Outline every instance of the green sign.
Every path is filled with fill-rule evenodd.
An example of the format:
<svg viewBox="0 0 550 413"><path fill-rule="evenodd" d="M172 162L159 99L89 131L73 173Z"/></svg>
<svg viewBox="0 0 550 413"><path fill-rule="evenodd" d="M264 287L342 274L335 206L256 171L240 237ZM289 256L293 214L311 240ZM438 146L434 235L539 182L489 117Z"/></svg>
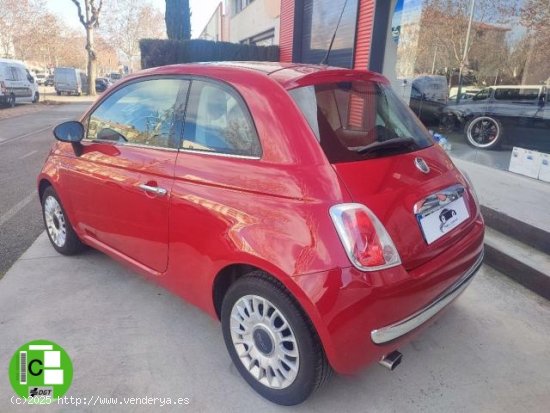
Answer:
<svg viewBox="0 0 550 413"><path fill-rule="evenodd" d="M9 367L9 377L12 386L17 395L23 398L34 397L38 396L52 398L63 397L71 385L73 373L72 363L68 355L63 348L53 342L44 340L36 340L27 343L19 348L12 357Z"/></svg>

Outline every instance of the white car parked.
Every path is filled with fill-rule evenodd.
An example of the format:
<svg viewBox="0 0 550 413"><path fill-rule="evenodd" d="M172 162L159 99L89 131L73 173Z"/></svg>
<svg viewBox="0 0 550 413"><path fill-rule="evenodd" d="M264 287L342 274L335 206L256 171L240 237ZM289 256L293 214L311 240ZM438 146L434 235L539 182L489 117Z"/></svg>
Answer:
<svg viewBox="0 0 550 413"><path fill-rule="evenodd" d="M0 103L12 107L17 103L30 102L35 103L39 101L39 97L38 86L33 77L23 62L9 59L0 59Z"/></svg>

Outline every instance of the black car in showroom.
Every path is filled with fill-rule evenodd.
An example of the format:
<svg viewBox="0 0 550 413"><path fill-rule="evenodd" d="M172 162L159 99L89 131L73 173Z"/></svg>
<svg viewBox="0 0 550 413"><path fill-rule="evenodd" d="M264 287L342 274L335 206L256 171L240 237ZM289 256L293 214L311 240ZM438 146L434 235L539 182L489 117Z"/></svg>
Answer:
<svg viewBox="0 0 550 413"><path fill-rule="evenodd" d="M546 151L550 149L550 87L538 85L528 86L521 86L492 86L483 89L470 99L456 103L449 104L443 109L441 122L448 127L456 129L463 128L465 137L469 144L480 149L494 149L504 143L527 148Z"/></svg>

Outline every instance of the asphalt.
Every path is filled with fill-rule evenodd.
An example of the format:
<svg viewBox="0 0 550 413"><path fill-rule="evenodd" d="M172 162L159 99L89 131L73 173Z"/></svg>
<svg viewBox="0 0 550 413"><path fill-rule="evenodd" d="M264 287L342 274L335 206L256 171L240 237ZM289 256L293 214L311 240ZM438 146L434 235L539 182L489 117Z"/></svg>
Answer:
<svg viewBox="0 0 550 413"><path fill-rule="evenodd" d="M323 390L302 405L289 409L270 404L252 391L232 366L223 343L219 323L185 302L132 272L99 252L90 250L76 257L62 257L52 249L43 233L0 282L0 366L6 367L15 349L31 339L49 339L61 345L71 357L74 367L73 383L67 395L87 400L97 397L150 397L189 398L189 405L184 407L120 406L15 406L9 401L13 394L5 374L0 374L0 411L180 411L187 408L194 412L330 412L334 411L351 412L547 412L550 404L550 334L550 303L484 265L464 294L448 308L439 320L401 350L404 356L403 363L392 373L377 364L352 377L335 376Z"/></svg>
<svg viewBox="0 0 550 413"><path fill-rule="evenodd" d="M43 230L43 226L40 207L36 193L36 177L42 166L54 138L51 131L56 124L77 117L88 107L89 103L81 103L49 107L38 112L0 120L0 279L15 261L31 244Z"/></svg>

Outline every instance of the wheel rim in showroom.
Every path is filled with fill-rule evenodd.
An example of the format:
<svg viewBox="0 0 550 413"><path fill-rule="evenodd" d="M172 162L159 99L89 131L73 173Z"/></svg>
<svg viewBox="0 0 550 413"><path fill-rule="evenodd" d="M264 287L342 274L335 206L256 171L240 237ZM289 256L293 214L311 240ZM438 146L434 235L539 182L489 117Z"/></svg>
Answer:
<svg viewBox="0 0 550 413"><path fill-rule="evenodd" d="M269 388L282 389L291 385L296 378L299 368L299 353L296 338L290 325L281 312L269 301L262 297L254 295L247 295L242 297L234 304L231 312L230 327L233 345L242 363L254 378Z"/></svg>
<svg viewBox="0 0 550 413"><path fill-rule="evenodd" d="M494 145L500 134L500 129L498 123L493 119L489 117L481 117L476 119L468 126L467 137L471 144L474 146L482 148Z"/></svg>
<svg viewBox="0 0 550 413"><path fill-rule="evenodd" d="M61 247L65 244L67 232L65 219L59 203L54 197L48 196L44 205L44 213L48 234L56 246Z"/></svg>

